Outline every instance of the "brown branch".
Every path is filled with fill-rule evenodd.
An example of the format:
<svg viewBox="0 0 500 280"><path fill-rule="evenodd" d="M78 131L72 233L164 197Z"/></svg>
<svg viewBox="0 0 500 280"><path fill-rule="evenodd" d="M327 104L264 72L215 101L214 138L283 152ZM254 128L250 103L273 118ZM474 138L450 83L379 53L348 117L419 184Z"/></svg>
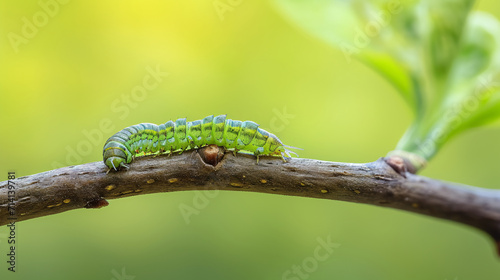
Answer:
<svg viewBox="0 0 500 280"><path fill-rule="evenodd" d="M202 149L198 152L192 150L181 155L137 158L131 165L129 170L106 173L107 169L102 162L97 162L67 167L15 179L15 222L45 216L83 207L90 208L97 208L108 204L106 200L143 194L163 192L212 189L255 192L347 201L389 207L460 222L480 229L492 236L500 248L500 191L464 186L431 179L404 172L399 173L383 158L371 163L361 164L339 163L305 159L292 159L285 163L280 158L262 157L257 165L254 156L247 155L217 154L218 150ZM8 182L0 182L0 225L6 225L12 221L8 205Z"/></svg>

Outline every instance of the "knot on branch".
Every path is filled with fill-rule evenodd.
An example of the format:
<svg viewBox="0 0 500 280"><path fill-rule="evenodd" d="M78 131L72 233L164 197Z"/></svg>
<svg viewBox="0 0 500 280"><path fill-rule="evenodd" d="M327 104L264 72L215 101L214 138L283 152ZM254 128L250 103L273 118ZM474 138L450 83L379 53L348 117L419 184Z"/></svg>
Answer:
<svg viewBox="0 0 500 280"><path fill-rule="evenodd" d="M223 158L225 153L225 149L214 144L213 144L206 146L198 150L198 152L202 160L207 164L214 166L214 167L221 162Z"/></svg>
<svg viewBox="0 0 500 280"><path fill-rule="evenodd" d="M390 166L399 174L406 178L405 173L408 172L412 174L416 174L419 170L423 168L427 165L427 161L419 155L412 153L400 150L396 150L388 153L388 155L383 160Z"/></svg>

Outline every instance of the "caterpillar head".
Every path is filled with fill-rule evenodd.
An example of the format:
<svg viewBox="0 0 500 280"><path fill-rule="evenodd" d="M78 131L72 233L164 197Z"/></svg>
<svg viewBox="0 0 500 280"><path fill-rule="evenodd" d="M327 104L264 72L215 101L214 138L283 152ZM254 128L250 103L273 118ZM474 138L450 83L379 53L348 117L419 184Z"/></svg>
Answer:
<svg viewBox="0 0 500 280"><path fill-rule="evenodd" d="M289 158L293 157L289 154L293 154L298 157L298 155L294 152L286 148L290 148L299 149L297 148L285 145L273 134L269 133L269 137L267 141L269 150L271 155L276 155L280 156L284 159L285 157Z"/></svg>
<svg viewBox="0 0 500 280"><path fill-rule="evenodd" d="M301 149L299 148L293 147L285 145L280 145L282 146L277 147L274 153L277 155L282 155L280 156L290 158L292 157L291 154L296 155L294 156L298 157L298 154L286 148Z"/></svg>
<svg viewBox="0 0 500 280"><path fill-rule="evenodd" d="M112 169L118 171L121 167L128 168L126 164L132 162L132 155L126 146L123 144L114 140L108 140L103 149L103 160L105 164L109 169L108 172Z"/></svg>

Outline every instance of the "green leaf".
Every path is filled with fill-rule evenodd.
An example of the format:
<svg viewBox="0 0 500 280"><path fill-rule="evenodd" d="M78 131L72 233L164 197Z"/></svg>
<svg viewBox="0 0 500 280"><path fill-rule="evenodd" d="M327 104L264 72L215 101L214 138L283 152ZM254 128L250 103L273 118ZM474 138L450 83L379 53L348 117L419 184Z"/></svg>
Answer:
<svg viewBox="0 0 500 280"><path fill-rule="evenodd" d="M440 147L454 136L468 129L496 122L500 119L500 88L497 80L500 75L500 24L496 19L485 13L469 13L474 1L468 0L374 1L352 0L276 0L279 9L294 22L311 34L340 49L344 54L348 62L354 57L364 62L382 75L393 85L415 113L415 120L398 144L397 149L416 154L427 160L433 157Z"/></svg>
<svg viewBox="0 0 500 280"><path fill-rule="evenodd" d="M425 114L426 99L435 99L435 89L439 87L439 81L435 81L435 74L446 76L463 28L465 18L473 2L469 0L423 1L404 0L400 1L380 0L376 1L352 0L275 0L282 12L294 22L313 35L342 50L349 63L354 57L364 62L385 77L398 91L417 116Z"/></svg>
<svg viewBox="0 0 500 280"><path fill-rule="evenodd" d="M500 75L500 31L500 23L493 17L485 13L475 12L469 17L454 59L451 64L448 75L444 81L440 94L442 98L434 100L434 103L429 102L427 114L417 121L413 126L399 142L397 149L408 151L419 155L428 160L448 141L460 133L468 129L492 123L500 119L500 87L496 80Z"/></svg>

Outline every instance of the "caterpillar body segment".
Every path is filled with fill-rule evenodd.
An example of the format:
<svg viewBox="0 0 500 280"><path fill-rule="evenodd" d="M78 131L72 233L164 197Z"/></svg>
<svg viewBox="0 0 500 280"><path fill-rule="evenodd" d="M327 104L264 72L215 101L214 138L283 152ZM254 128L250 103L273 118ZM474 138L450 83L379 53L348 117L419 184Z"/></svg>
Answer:
<svg viewBox="0 0 500 280"><path fill-rule="evenodd" d="M224 146L224 130L226 118L226 115L221 115L214 118L213 123L212 133L214 138L214 143L212 144L215 144L219 146Z"/></svg>
<svg viewBox="0 0 500 280"><path fill-rule="evenodd" d="M202 121L201 128L201 133L202 141L207 145L214 144L213 129L213 119L214 119L213 115L205 117Z"/></svg>
<svg viewBox="0 0 500 280"><path fill-rule="evenodd" d="M224 147L229 150L233 150L235 154L239 151L253 153L257 158L257 164L260 155L280 156L285 162L285 157L291 158L290 153L298 155L287 148L294 148L284 145L277 136L261 128L255 122L226 119L226 115L215 116L211 115L199 120L188 122L183 118L161 124L143 123L127 127L111 136L106 142L103 149L103 161L108 168L116 171L122 168L128 168L128 163L132 162L134 157L142 155L149 155L170 154L176 151L182 152L189 149L194 149L213 144Z"/></svg>
<svg viewBox="0 0 500 280"><path fill-rule="evenodd" d="M224 142L225 140L224 146L228 149L235 149L237 144L237 139L239 135L241 128L242 122L240 121L235 120L227 119L225 123L224 132Z"/></svg>
<svg viewBox="0 0 500 280"><path fill-rule="evenodd" d="M202 146L203 144L202 132L201 127L202 123L200 119L195 121L191 122L188 123L188 128L187 137L191 147L196 148L194 147L198 148Z"/></svg>

